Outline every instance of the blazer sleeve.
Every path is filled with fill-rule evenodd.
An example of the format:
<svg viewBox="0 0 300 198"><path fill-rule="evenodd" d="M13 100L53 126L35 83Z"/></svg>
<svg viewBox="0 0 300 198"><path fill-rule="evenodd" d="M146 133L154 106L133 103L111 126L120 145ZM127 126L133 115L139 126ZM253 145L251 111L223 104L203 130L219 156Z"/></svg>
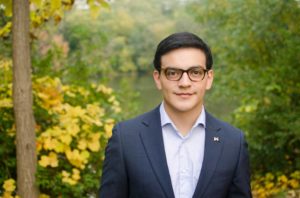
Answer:
<svg viewBox="0 0 300 198"><path fill-rule="evenodd" d="M252 198L251 188L250 181L250 167L249 163L248 146L246 141L245 140L243 133L241 131L240 136L240 146L239 159L237 163L237 166L234 177L232 181L232 184L229 190L228 198Z"/></svg>
<svg viewBox="0 0 300 198"><path fill-rule="evenodd" d="M112 136L109 141L105 151L105 158L102 173L101 185L99 191L99 198L128 198L128 184L127 177L122 148L122 144L119 124L113 128L113 132Z"/></svg>

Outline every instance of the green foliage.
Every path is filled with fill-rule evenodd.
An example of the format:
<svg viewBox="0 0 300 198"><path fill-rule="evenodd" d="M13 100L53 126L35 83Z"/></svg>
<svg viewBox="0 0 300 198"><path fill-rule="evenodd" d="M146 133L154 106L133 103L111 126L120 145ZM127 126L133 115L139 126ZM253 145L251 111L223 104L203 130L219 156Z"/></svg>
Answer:
<svg viewBox="0 0 300 198"><path fill-rule="evenodd" d="M148 72L153 70L152 61L155 48L159 40L174 31L185 31L194 25L189 26L185 21L192 21L191 17L184 13L183 6L175 6L169 3L163 2L157 0L143 1L133 1L121 0L110 4L110 10L103 10L99 15L98 20L92 20L87 12L83 10L74 10L68 14L60 25L58 30L53 34L62 34L65 41L69 43L70 51L66 67L75 74L79 69L74 66L81 65L80 69L86 76L86 80L95 81L99 79L108 79L123 73Z"/></svg>
<svg viewBox="0 0 300 198"><path fill-rule="evenodd" d="M1 158L7 160L1 160L0 165L0 183L2 184L8 178L16 177L15 169L16 165L15 152L16 154L14 133L12 131L13 127L14 129L12 102L11 98L12 94L11 89L11 80L12 76L7 74L10 69L11 61L3 59L0 55L0 77L1 81L0 88L0 119L0 143L1 145L0 150L0 154Z"/></svg>
<svg viewBox="0 0 300 198"><path fill-rule="evenodd" d="M239 100L239 106L234 113L234 123L246 132L249 142L252 168L254 173L269 172L275 172L279 171L289 173L300 168L300 128L300 85L299 81L300 77L299 57L300 45L300 20L294 20L300 17L299 3L293 0L285 1L276 0L258 1L249 0L245 1L223 0L221 1L207 1L197 4L191 4L189 8L194 11L197 19L203 26L202 33L209 41L215 55L217 71L217 83L222 85L219 89L219 94Z"/></svg>

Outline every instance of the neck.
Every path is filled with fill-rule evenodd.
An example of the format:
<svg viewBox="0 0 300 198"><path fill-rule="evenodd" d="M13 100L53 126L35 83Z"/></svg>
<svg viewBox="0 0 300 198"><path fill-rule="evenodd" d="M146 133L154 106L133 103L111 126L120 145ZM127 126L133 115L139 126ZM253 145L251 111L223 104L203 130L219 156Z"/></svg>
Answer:
<svg viewBox="0 0 300 198"><path fill-rule="evenodd" d="M165 106L165 110L168 115L179 131L183 136L186 136L191 129L195 123L197 119L201 113L202 109L202 105L199 105L199 108L196 108L191 111L186 112L184 111L177 111L171 108L169 108L166 104Z"/></svg>

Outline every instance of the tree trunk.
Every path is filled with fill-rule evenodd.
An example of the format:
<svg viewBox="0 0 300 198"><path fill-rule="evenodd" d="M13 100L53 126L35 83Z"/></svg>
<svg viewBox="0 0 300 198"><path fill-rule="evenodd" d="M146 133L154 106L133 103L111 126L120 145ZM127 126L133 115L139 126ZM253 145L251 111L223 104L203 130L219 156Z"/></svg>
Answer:
<svg viewBox="0 0 300 198"><path fill-rule="evenodd" d="M18 195L22 198L38 198L38 189L35 182L36 182L35 176L37 163L35 136L35 124L32 107L33 101L31 79L31 67L29 35L29 0L13 0L13 95L14 111L16 130L17 163L17 187Z"/></svg>

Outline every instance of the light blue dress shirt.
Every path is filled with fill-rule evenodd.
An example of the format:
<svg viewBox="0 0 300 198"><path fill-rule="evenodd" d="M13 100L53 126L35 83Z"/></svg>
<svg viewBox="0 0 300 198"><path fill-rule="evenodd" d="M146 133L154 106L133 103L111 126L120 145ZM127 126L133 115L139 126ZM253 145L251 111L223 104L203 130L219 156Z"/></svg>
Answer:
<svg viewBox="0 0 300 198"><path fill-rule="evenodd" d="M176 128L174 124L167 114L164 107L164 102L160 106L161 124L162 128L164 145L167 161L169 171L171 179L173 190L176 198L192 198L196 187L202 166L204 154L205 134L205 114L204 107L202 107L202 111L191 130L190 130L186 136L182 136L180 132Z"/></svg>

